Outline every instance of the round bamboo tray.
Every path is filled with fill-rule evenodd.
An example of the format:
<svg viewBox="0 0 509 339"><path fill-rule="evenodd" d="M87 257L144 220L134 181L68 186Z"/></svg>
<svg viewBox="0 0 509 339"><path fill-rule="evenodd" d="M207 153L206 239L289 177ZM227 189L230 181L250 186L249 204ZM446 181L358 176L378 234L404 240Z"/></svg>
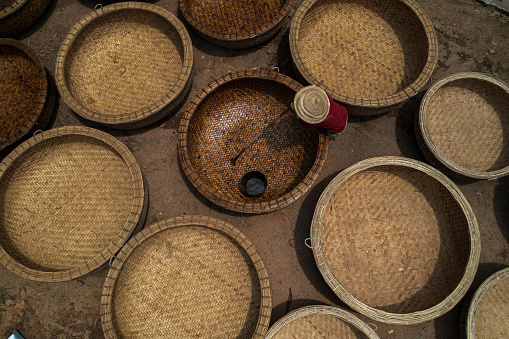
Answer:
<svg viewBox="0 0 509 339"><path fill-rule="evenodd" d="M5 0L0 5L0 37L13 37L27 29L44 13L50 2L50 0Z"/></svg>
<svg viewBox="0 0 509 339"><path fill-rule="evenodd" d="M372 328L373 324L367 324L352 314L336 307L324 306L309 306L300 308L291 312L273 324L266 335L265 339L315 338L331 338L354 339L368 338L377 339L379 338L374 329Z"/></svg>
<svg viewBox="0 0 509 339"><path fill-rule="evenodd" d="M509 326L506 320L509 315L509 267L492 275L479 287L474 296L469 309L467 321L467 339L484 338L502 339L509 337Z"/></svg>
<svg viewBox="0 0 509 339"><path fill-rule="evenodd" d="M266 130L238 159L234 165L232 161L271 121L279 116L293 101L295 94L302 86L292 79L279 73L262 70L244 70L226 74L210 83L196 94L190 103L180 123L178 139L178 149L180 161L183 169L190 181L207 199L223 208L246 213L263 213L282 208L289 205L306 193L318 177L327 156L329 138L315 129L302 129L292 111L287 113ZM252 171L262 172L267 180L267 187L264 194L260 198L246 197L239 188L239 183L244 175Z"/></svg>
<svg viewBox="0 0 509 339"><path fill-rule="evenodd" d="M341 299L353 309L377 321L398 324L411 324L425 322L446 313L456 305L468 290L477 269L480 252L480 237L476 219L466 198L450 179L430 166L414 160L398 157L381 157L364 160L343 171L330 183L321 196L316 207L311 227L311 246L319 269L328 284Z"/></svg>
<svg viewBox="0 0 509 339"><path fill-rule="evenodd" d="M385 1L363 0L305 0L298 9L292 21L290 32L290 45L293 62L298 72L308 83L317 84L323 80L322 88L334 99L347 105L350 115L374 115L383 113L382 108L401 104L422 89L429 81L437 63L438 55L438 44L432 22L415 0L391 0Z"/></svg>
<svg viewBox="0 0 509 339"><path fill-rule="evenodd" d="M228 48L235 48L233 49L252 47L267 40L277 33L283 24L284 20L292 6L293 0L270 0L258 1L244 0L230 1L214 0L210 1L196 0L179 0L179 7L184 17L197 31L202 36L207 40L217 45Z"/></svg>
<svg viewBox="0 0 509 339"><path fill-rule="evenodd" d="M22 138L30 132L38 122L45 108L48 95L48 81L45 69L40 59L28 45L14 39L0 38L0 73L0 149L4 149L11 145Z"/></svg>
<svg viewBox="0 0 509 339"><path fill-rule="evenodd" d="M139 166L125 145L104 132L84 127L73 126L54 129L37 134L19 146L0 163L0 256L0 262L14 273L28 279L47 282L58 282L77 278L97 268L109 260L121 247L130 236L140 219L144 201L144 186Z"/></svg>
<svg viewBox="0 0 509 339"><path fill-rule="evenodd" d="M503 82L481 73L458 73L437 82L428 90L421 103L418 119L416 119L415 133L422 152L431 163L439 169L453 177L464 177L476 179L495 179L509 174L509 86Z"/></svg>
<svg viewBox="0 0 509 339"><path fill-rule="evenodd" d="M103 7L91 13L75 24L66 37L58 53L55 76L58 88L63 99L70 108L83 118L116 128L137 128L146 126L170 114L182 101L190 89L193 58L191 39L183 24L173 14L162 8L151 4L134 2L122 2Z"/></svg>
<svg viewBox="0 0 509 339"><path fill-rule="evenodd" d="M269 325L271 312L271 294L268 273L253 244L237 229L224 221L204 216L183 216L159 222L135 235L118 254L105 280L101 301L101 319L105 338L263 338Z"/></svg>

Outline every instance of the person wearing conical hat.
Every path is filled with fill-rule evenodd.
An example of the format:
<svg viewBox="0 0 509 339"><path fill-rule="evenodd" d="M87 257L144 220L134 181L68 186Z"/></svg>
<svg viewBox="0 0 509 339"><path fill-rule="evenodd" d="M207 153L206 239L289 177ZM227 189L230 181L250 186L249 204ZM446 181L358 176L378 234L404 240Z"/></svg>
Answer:
<svg viewBox="0 0 509 339"><path fill-rule="evenodd" d="M292 110L296 113L300 125L305 128L311 128L318 127L326 130L330 140L334 140L334 138L345 130L348 120L348 116L346 108L336 102L322 89L314 85L310 85L302 88L295 95L294 101L291 105Z"/></svg>

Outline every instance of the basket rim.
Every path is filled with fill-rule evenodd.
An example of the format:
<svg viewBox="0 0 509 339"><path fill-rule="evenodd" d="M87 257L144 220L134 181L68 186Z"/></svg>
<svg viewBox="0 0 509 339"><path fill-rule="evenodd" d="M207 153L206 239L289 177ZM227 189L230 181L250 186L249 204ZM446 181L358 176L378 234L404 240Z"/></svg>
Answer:
<svg viewBox="0 0 509 339"><path fill-rule="evenodd" d="M432 140L426 123L426 120L428 105L434 95L440 88L448 83L459 80L468 79L476 79L481 81L485 81L497 86L506 91L509 97L509 85L498 79L492 76L476 72L462 72L444 78L438 81L429 88L424 96L420 105L419 114L419 127L425 143L426 145L433 155L438 161L449 169L453 171L469 178L494 180L504 176L509 175L509 165L501 169L494 171L474 171L456 164L444 155Z"/></svg>
<svg viewBox="0 0 509 339"><path fill-rule="evenodd" d="M26 44L18 40L9 38L0 38L0 45L7 45L18 49L30 58L37 69L40 83L39 84L39 96L36 102L34 111L25 130L15 136L5 144L1 146L0 151L12 145L28 134L36 124L46 105L47 98L48 98L49 87L46 71L42 61L33 49Z"/></svg>
<svg viewBox="0 0 509 339"><path fill-rule="evenodd" d="M83 17L83 18L73 25L66 36L57 54L55 70L55 79L58 90L64 101L74 112L86 119L102 124L111 126L136 123L145 119L161 111L181 95L185 88L187 82L191 76L193 61L193 55L192 42L189 34L180 20L170 12L162 7L147 3L137 2L119 2L96 9ZM150 12L159 16L166 20L175 28L179 35L183 44L184 54L182 69L176 82L168 93L150 105L134 112L117 115L110 115L91 111L86 108L75 99L69 89L65 77L65 65L67 56L79 34L90 24L102 16L113 12L126 10L138 10Z"/></svg>
<svg viewBox="0 0 509 339"><path fill-rule="evenodd" d="M477 290L473 298L469 307L467 321L467 339L475 339L475 329L477 312L482 302L484 297L489 291L493 287L499 283L504 279L509 278L509 268L506 268L496 272L486 279Z"/></svg>
<svg viewBox="0 0 509 339"><path fill-rule="evenodd" d="M278 332L280 330L290 323L311 314L319 314L331 316L338 318L347 323L352 325L365 334L367 338L377 339L381 338L374 332L379 328L375 325L371 323L366 323L351 313L344 310L338 307L334 307L325 305L311 305L309 306L302 307L292 311L281 318L272 325L266 335L265 339L272 339ZM374 325L374 329L368 325Z"/></svg>
<svg viewBox="0 0 509 339"><path fill-rule="evenodd" d="M8 5L4 7L0 10L0 20L11 15L17 11L29 1L27 0L12 0L12 2Z"/></svg>
<svg viewBox="0 0 509 339"><path fill-rule="evenodd" d="M432 21L421 6L414 0L397 0L408 7L419 19L426 34L428 43L428 55L426 63L420 75L410 85L396 93L385 97L375 97L369 98L348 96L335 89L328 86L324 82L321 86L333 99L353 106L371 108L380 108L392 106L404 102L416 94L427 85L438 64L438 42ZM289 33L290 49L293 61L299 72L308 83L318 85L321 81L308 68L303 61L302 55L298 47L298 41L301 22L309 10L318 0L305 0L297 10L291 24Z"/></svg>
<svg viewBox="0 0 509 339"><path fill-rule="evenodd" d="M363 160L349 167L336 176L329 184L319 198L312 220L310 234L311 245L316 263L322 275L329 286L341 300L354 310L370 318L384 323L401 324L418 324L436 318L450 311L461 299L465 295L475 276L480 256L481 243L477 221L469 202L452 180L442 173L429 165L413 159L395 156L385 156ZM419 171L436 180L446 188L459 205L464 214L469 227L470 239L470 256L463 277L454 291L438 304L426 310L403 314L386 312L367 305L361 302L345 289L331 271L321 246L320 235L321 222L325 213L325 209L333 194L339 186L355 174L370 168L387 165L408 167Z"/></svg>
<svg viewBox="0 0 509 339"><path fill-rule="evenodd" d="M103 332L106 338L117 338L112 317L112 299L116 283L124 264L129 258L132 252L146 240L152 236L156 235L162 231L178 227L195 226L206 227L227 235L244 249L251 259L254 266L257 271L257 275L260 282L261 296L261 302L259 314L255 332L252 337L261 337L263 338L269 326L272 307L272 297L268 272L264 264L253 243L238 229L229 223L209 216L195 215L185 215L164 220L151 225L138 233L128 241L118 254L110 267L103 286L101 297L100 315Z"/></svg>
<svg viewBox="0 0 509 339"><path fill-rule="evenodd" d="M180 121L178 132L178 149L179 159L183 169L188 179L198 191L210 201L223 208L238 212L247 213L263 213L280 209L293 203L307 192L318 178L327 156L329 138L321 132L319 136L319 145L314 164L304 179L290 192L278 198L263 202L244 202L234 201L218 193L204 182L196 173L191 163L187 145L188 128L193 115L200 104L204 100L222 84L240 79L265 79L278 82L287 86L297 92L303 86L293 79L278 72L258 69L246 69L227 73L215 79L196 93L189 103Z"/></svg>
<svg viewBox="0 0 509 339"><path fill-rule="evenodd" d="M231 42L251 40L276 28L281 21L287 16L293 4L293 0L285 0L284 4L276 17L264 26L254 29L250 31L233 34L227 34L215 31L205 27L194 19L191 14L186 3L189 0L178 0L179 9L188 23L195 29L202 34L223 42Z"/></svg>
<svg viewBox="0 0 509 339"><path fill-rule="evenodd" d="M20 263L13 258L0 246L0 263L12 272L24 278L37 281L48 282L61 282L71 280L84 275L94 270L102 265L106 262L119 251L132 234L140 220L143 209L143 205L145 197L144 186L141 170L133 155L125 145L115 138L103 131L81 126L65 126L38 133L20 145L9 154L0 164L0 179L14 161L23 155L27 150L40 143L55 138L72 135L78 135L93 138L101 141L113 148L122 157L130 171L133 181L134 186L133 191L133 201L130 213L122 230L106 248L98 255L93 259L78 266L72 268L59 271L49 272L32 269Z"/></svg>

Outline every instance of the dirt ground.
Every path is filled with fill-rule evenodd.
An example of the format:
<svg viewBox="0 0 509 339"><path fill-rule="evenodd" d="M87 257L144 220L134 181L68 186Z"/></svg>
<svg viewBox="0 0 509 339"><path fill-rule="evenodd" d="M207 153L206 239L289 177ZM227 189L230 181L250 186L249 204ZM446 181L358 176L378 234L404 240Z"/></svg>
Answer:
<svg viewBox="0 0 509 339"><path fill-rule="evenodd" d="M185 105L169 117L147 128L131 131L107 130L128 145L141 166L150 189L150 201L146 225L175 216L196 214L207 215L222 219L237 227L252 240L268 268L273 294L272 323L291 310L307 305L326 304L349 309L329 288L318 271L311 251L303 245L308 235L314 207L323 189L342 170L366 158L388 155L397 155L425 161L418 148L413 132L413 120L423 94L411 98L401 109L381 116L368 118L352 117L345 133L331 143L326 164L317 182L307 194L291 206L279 211L263 215L243 215L223 210L211 204L194 189L179 167L177 153L177 130ZM23 280L0 266L0 285L2 296L0 307L0 338L6 338L16 328L27 338L103 338L99 314L99 298L107 270L106 266L79 279L63 283L49 284ZM418 0L433 21L438 36L440 61L433 80L464 71L476 71L494 75L509 83L509 19L492 7L486 7L474 0ZM507 178L494 181L456 182L474 209L482 236L482 249L477 276L467 296L450 312L432 321L410 326L395 326L376 322L380 338L459 338L461 333L462 310L477 287L491 274L509 265L502 252L509 249L509 182ZM268 69L277 65L281 72L293 77L288 38L291 17L302 0L296 0L283 29L270 41L260 46L243 50L226 50L206 42L187 25L194 45L195 71L193 86L186 102L202 87L214 78L229 71L254 67ZM56 54L68 28L93 9L96 3L91 0L53 0L43 16L31 29L17 37L37 51L50 73L54 75ZM62 100L58 100L52 127L76 125L98 126L81 119L69 109ZM177 15L176 0L153 1ZM373 322L360 314L364 321Z"/></svg>

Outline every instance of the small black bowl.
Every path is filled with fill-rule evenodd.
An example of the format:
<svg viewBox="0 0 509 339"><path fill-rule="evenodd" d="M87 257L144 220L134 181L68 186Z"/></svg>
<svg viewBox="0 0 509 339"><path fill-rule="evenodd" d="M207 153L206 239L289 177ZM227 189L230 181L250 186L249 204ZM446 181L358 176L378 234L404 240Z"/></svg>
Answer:
<svg viewBox="0 0 509 339"><path fill-rule="evenodd" d="M245 196L253 198L257 198L261 197L264 193L267 187L267 180L264 174L260 172L256 171L250 171L244 175L241 179L239 183L239 189Z"/></svg>

